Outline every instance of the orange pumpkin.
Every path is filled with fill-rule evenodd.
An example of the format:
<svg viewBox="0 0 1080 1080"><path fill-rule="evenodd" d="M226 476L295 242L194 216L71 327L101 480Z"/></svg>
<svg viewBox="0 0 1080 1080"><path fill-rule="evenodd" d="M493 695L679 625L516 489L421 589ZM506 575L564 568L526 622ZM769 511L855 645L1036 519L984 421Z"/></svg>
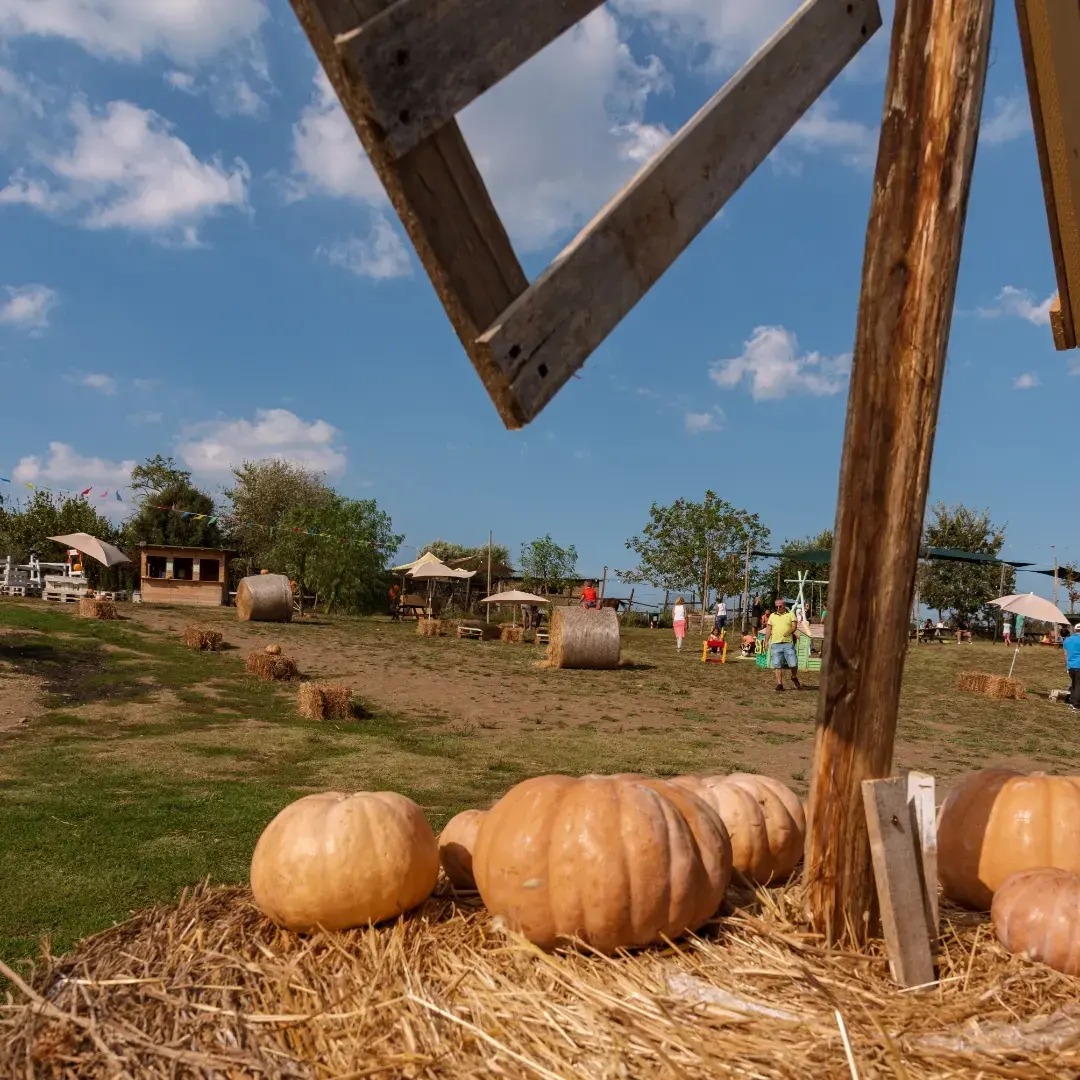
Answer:
<svg viewBox="0 0 1080 1080"><path fill-rule="evenodd" d="M1012 953L1023 954L1056 970L1072 976L1080 975L1080 874L1055 868L1040 868L1016 873L1007 878L994 894L991 910L992 921L999 940Z"/></svg>
<svg viewBox="0 0 1080 1080"><path fill-rule="evenodd" d="M480 824L484 816L484 811L469 809L458 814L449 821L438 838L440 860L448 878L456 888L469 891L476 891L476 884L473 873L473 854Z"/></svg>
<svg viewBox="0 0 1080 1080"><path fill-rule="evenodd" d="M284 808L267 826L256 845L251 866L251 887L259 909L282 928L303 932L320 928L334 931L390 919L422 903L431 893L437 881L439 860L437 841L420 807L404 796L391 792L345 794L333 792L306 796Z"/></svg>
<svg viewBox="0 0 1080 1080"><path fill-rule="evenodd" d="M731 843L720 816L693 794L666 782L632 775L570 777L557 775L534 778L513 787L482 819L473 856L473 871L479 892L490 912L543 948L552 948L576 938L603 952L642 946L698 928L718 910L731 875Z"/></svg>
<svg viewBox="0 0 1080 1080"><path fill-rule="evenodd" d="M722 819L731 838L734 868L759 884L776 883L787 879L802 857L805 838L805 816L802 803L788 787L770 777L752 774L737 773L729 776L679 777L672 782L695 793L712 807Z"/></svg>
<svg viewBox="0 0 1080 1080"><path fill-rule="evenodd" d="M270 655L280 655L282 650L280 645L276 644L269 644L265 646L265 652Z"/></svg>
<svg viewBox="0 0 1080 1080"><path fill-rule="evenodd" d="M963 906L977 910L990 910L993 894L1009 875L1022 870L1049 867L1080 872L1080 784L1073 778L1037 774L1027 775L1008 769L995 768L977 771L951 790L941 808L938 821L938 855L939 877L945 895Z"/></svg>

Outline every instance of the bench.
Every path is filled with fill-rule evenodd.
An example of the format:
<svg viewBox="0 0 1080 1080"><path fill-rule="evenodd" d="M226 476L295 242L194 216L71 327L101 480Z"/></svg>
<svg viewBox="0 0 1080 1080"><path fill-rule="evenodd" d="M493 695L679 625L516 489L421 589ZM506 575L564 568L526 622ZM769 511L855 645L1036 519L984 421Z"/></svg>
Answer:
<svg viewBox="0 0 1080 1080"><path fill-rule="evenodd" d="M535 643L539 645L547 645L549 642L549 631L536 630L535 635Z"/></svg>
<svg viewBox="0 0 1080 1080"><path fill-rule="evenodd" d="M479 627L460 625L457 628L457 637L460 639L468 639L483 640L483 630Z"/></svg>

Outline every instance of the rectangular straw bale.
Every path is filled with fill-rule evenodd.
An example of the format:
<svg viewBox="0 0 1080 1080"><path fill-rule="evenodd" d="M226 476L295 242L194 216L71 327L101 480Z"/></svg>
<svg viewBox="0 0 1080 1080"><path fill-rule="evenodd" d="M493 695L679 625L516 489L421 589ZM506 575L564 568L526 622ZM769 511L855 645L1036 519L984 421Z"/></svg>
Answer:
<svg viewBox="0 0 1080 1080"><path fill-rule="evenodd" d="M203 651L216 651L223 641L223 635L220 631L208 626L197 624L190 624L184 629L183 636L184 643L191 648Z"/></svg>
<svg viewBox="0 0 1080 1080"><path fill-rule="evenodd" d="M298 674L296 663L288 657L270 655L258 649L248 654L245 661L245 666L247 671L265 681L289 681Z"/></svg>
<svg viewBox="0 0 1080 1080"><path fill-rule="evenodd" d="M298 699L298 709L305 718L316 720L327 719L347 719L351 714L351 691L349 687L337 684L309 682L300 685Z"/></svg>
<svg viewBox="0 0 1080 1080"><path fill-rule="evenodd" d="M89 618L101 620L115 620L119 618L115 603L109 600L84 597L79 600L79 615L84 618Z"/></svg>
<svg viewBox="0 0 1080 1080"><path fill-rule="evenodd" d="M501 626L500 637L500 641L518 644L524 643L524 638L525 632L524 627L510 624L505 624Z"/></svg>

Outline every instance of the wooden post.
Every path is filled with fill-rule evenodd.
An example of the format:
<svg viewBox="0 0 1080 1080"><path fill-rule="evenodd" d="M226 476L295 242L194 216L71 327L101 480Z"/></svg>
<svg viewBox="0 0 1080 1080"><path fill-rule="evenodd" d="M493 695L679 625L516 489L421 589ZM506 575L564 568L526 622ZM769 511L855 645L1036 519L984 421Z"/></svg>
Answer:
<svg viewBox="0 0 1080 1080"><path fill-rule="evenodd" d="M748 537L747 544L744 577L743 608L742 629L744 634L746 632L749 615L750 599L750 565L752 544Z"/></svg>
<svg viewBox="0 0 1080 1080"><path fill-rule="evenodd" d="M492 578L492 553L493 533L489 529L489 535L487 565L487 595L491 596ZM485 622L490 624L490 615L491 605L486 603Z"/></svg>
<svg viewBox="0 0 1080 1080"><path fill-rule="evenodd" d="M606 583L608 572L608 568L606 565L603 569L603 576L602 578L599 596L600 602L604 600L606 592Z"/></svg>
<svg viewBox="0 0 1080 1080"><path fill-rule="evenodd" d="M988 60L994 0L897 0L881 135L867 235L831 567L830 614L825 642L809 806L805 875L808 916L829 942L865 940L876 927L876 906L861 782L890 774L907 636L906 621L915 581L931 458Z"/></svg>

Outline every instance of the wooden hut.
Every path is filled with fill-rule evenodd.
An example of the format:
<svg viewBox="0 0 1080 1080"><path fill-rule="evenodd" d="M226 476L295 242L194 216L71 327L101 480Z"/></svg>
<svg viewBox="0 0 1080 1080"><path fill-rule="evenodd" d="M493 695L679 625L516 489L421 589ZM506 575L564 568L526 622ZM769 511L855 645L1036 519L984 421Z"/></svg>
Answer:
<svg viewBox="0 0 1080 1080"><path fill-rule="evenodd" d="M142 603L199 606L226 606L228 602L227 561L234 553L218 548L143 545L140 549L140 590Z"/></svg>

